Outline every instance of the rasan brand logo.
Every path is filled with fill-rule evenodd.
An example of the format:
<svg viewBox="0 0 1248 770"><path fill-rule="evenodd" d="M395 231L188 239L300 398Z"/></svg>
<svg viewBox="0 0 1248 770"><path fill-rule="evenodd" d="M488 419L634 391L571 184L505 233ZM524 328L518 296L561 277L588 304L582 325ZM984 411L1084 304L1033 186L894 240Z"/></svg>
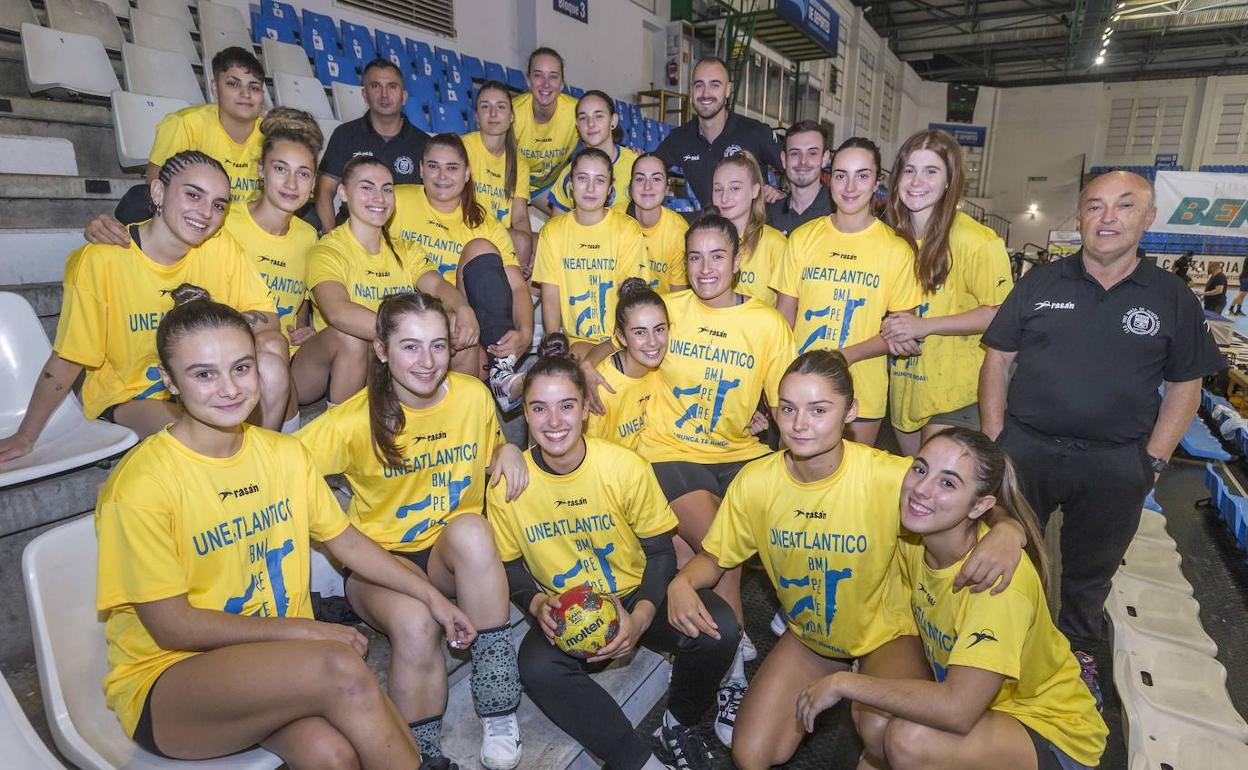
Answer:
<svg viewBox="0 0 1248 770"><path fill-rule="evenodd" d="M258 493L260 489L256 483L253 483L248 486L231 490L229 489L218 492L221 502L230 497L238 498Z"/></svg>
<svg viewBox="0 0 1248 770"><path fill-rule="evenodd" d="M259 254L258 258L260 261L268 263L278 267L284 268L288 267L287 262Z"/></svg>
<svg viewBox="0 0 1248 770"><path fill-rule="evenodd" d="M569 500L557 499L555 502L555 508L566 506L573 507L587 505L587 498L580 498Z"/></svg>
<svg viewBox="0 0 1248 770"><path fill-rule="evenodd" d="M1046 300L1035 303L1033 311L1038 311L1047 309L1058 310L1071 310L1075 309L1075 303L1071 302L1056 302Z"/></svg>
<svg viewBox="0 0 1248 770"><path fill-rule="evenodd" d="M936 602L932 594L928 590L924 584L920 582L918 585L918 589L923 595L929 606L935 606Z"/></svg>
<svg viewBox="0 0 1248 770"><path fill-rule="evenodd" d="M433 434L417 435L412 437L412 444L417 444L423 441L435 441L447 438L447 432L438 432Z"/></svg>
<svg viewBox="0 0 1248 770"><path fill-rule="evenodd" d="M794 518L799 518L823 520L827 518L826 512L822 511L808 511L800 509L795 509L794 514Z"/></svg>
<svg viewBox="0 0 1248 770"><path fill-rule="evenodd" d="M366 275L379 278L387 278L391 275L390 271L380 271L366 270Z"/></svg>
<svg viewBox="0 0 1248 770"><path fill-rule="evenodd" d="M601 249L601 244L593 243L587 243L583 242L578 244L578 249L597 250Z"/></svg>
<svg viewBox="0 0 1248 770"><path fill-rule="evenodd" d="M728 337L727 333L721 330L704 327L699 327L699 333L704 333L717 338L724 339Z"/></svg>

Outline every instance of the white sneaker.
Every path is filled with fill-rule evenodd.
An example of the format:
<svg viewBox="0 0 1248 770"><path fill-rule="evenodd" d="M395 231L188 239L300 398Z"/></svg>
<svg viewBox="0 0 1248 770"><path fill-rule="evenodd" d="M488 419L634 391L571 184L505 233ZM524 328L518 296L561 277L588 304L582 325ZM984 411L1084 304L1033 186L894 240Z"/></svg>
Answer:
<svg viewBox="0 0 1248 770"><path fill-rule="evenodd" d="M747 662L755 660L758 654L755 645L747 634L743 632L739 645L741 656L743 661Z"/></svg>
<svg viewBox="0 0 1248 770"><path fill-rule="evenodd" d="M515 370L517 357L513 355L494 359L489 369L488 382L490 389L501 409L505 412L515 407L517 394L513 392L517 383L522 381L522 375Z"/></svg>
<svg viewBox="0 0 1248 770"><path fill-rule="evenodd" d="M480 760L482 765L490 770L512 770L518 766L521 758L521 737L517 718L515 713L505 715L481 718L483 737L480 752Z"/></svg>
<svg viewBox="0 0 1248 770"><path fill-rule="evenodd" d="M782 611L777 611L770 622L770 629L776 637L782 637L788 626L787 622Z"/></svg>
<svg viewBox="0 0 1248 770"><path fill-rule="evenodd" d="M735 721L741 702L746 690L746 682L730 681L719 688L717 692L718 711L714 726L714 730L717 738L726 747L731 748Z"/></svg>

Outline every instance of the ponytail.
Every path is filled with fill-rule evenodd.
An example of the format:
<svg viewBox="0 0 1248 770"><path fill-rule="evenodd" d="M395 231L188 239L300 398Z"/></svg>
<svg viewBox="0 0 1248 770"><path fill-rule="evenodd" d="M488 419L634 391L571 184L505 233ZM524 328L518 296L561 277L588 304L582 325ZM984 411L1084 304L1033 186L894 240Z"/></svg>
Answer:
<svg viewBox="0 0 1248 770"><path fill-rule="evenodd" d="M584 400L588 395L588 385L584 374L571 352L571 346L568 337L561 332L553 332L546 335L539 346L537 362L526 372L523 387L523 398L527 401L527 395L536 379L541 376L565 377L571 380Z"/></svg>
<svg viewBox="0 0 1248 770"><path fill-rule="evenodd" d="M648 305L660 308L667 318L667 308L662 298L650 286L643 278L631 277L622 282L618 290L618 299L615 312L615 330L622 335L627 325L627 315L636 307Z"/></svg>
<svg viewBox="0 0 1248 770"><path fill-rule="evenodd" d="M243 314L233 308L213 300L208 291L196 285L184 283L169 292L175 306L161 318L156 335L156 350L161 366L172 376L172 370L169 364L173 346L181 336L194 332L224 328L234 328L247 333L251 338L251 328Z"/></svg>

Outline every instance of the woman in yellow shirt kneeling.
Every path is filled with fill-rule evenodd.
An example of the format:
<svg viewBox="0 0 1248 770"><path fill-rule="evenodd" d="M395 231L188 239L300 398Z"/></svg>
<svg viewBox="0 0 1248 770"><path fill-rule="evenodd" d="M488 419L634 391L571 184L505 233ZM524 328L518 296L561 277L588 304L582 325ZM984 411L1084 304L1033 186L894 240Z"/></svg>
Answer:
<svg viewBox="0 0 1248 770"><path fill-rule="evenodd" d="M934 680L880 679L865 672L842 671L820 679L800 695L799 712L806 729L812 729L819 713L845 698L889 716L882 746L894 770L954 766L968 770L1004 768L1066 770L1097 767L1106 745L1107 730L1068 643L1051 619L1045 594L1047 561L1036 518L1023 495L1016 471L1006 455L982 433L956 426L926 441L901 485L901 526L919 537L902 545L901 560L911 607ZM1028 535L1027 552L1007 588L989 593L955 592L954 576L984 536L983 515L994 509L1022 524Z"/></svg>
<svg viewBox="0 0 1248 770"><path fill-rule="evenodd" d="M176 305L159 324L156 345L162 382L184 407L175 423L139 444L118 464L101 491L95 515L99 549L96 608L105 614L110 669L103 683L107 704L115 711L125 732L150 753L181 760L208 760L262 745L293 767L318 766L331 756L360 767L417 767L421 760L415 742L364 661L368 640L351 627L313 620L309 591L310 537L322 541L334 557L365 578L413 598L457 644L467 646L476 635L471 622L422 576L405 568L350 524L304 448L294 438L245 424L259 397L255 348L249 324L238 311L210 300L202 289L185 284L171 291Z"/></svg>

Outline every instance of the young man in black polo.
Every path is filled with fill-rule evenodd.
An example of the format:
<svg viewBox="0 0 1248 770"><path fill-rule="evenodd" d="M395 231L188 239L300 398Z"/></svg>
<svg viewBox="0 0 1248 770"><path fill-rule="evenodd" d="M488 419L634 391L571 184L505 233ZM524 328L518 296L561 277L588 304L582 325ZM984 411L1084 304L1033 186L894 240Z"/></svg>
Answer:
<svg viewBox="0 0 1248 770"><path fill-rule="evenodd" d="M322 232L327 232L335 226L334 196L346 163L356 155L376 156L390 167L396 184L417 184L421 182L420 168L428 136L408 120L403 111L407 96L402 72L392 61L379 58L367 64L363 74L363 92L368 109L364 116L338 126L329 139L321 161L315 205Z"/></svg>
<svg viewBox="0 0 1248 770"><path fill-rule="evenodd" d="M1081 193L1078 216L1083 249L1071 257L1032 268L1014 287L981 340L988 350L980 373L979 400L982 429L1009 454L1019 469L1026 496L1043 523L1061 505L1061 609L1057 624L1070 640L1087 684L1101 704L1096 654L1105 649L1104 605L1113 576L1137 528L1144 499L1168 461L1199 405L1202 378L1226 366L1206 325L1200 303L1180 278L1136 256L1137 244L1156 215L1150 183L1135 174L1116 172L1096 177Z"/></svg>
<svg viewBox="0 0 1248 770"><path fill-rule="evenodd" d="M764 169L781 169L780 145L772 129L757 121L728 111L727 102L732 87L726 65L719 58L709 57L698 61L693 70L690 100L696 116L694 120L676 128L664 139L655 152L669 166L683 167L685 179L703 208L710 206L713 171L718 160L746 149L753 154ZM767 202L777 200L782 194L772 186L765 186L764 195Z"/></svg>
<svg viewBox="0 0 1248 770"><path fill-rule="evenodd" d="M833 204L829 189L822 182L822 170L831 163L831 154L823 127L814 121L804 120L791 125L786 134L781 158L788 189L787 195L767 205L766 212L767 224L781 231L785 236L802 224L832 214Z"/></svg>

